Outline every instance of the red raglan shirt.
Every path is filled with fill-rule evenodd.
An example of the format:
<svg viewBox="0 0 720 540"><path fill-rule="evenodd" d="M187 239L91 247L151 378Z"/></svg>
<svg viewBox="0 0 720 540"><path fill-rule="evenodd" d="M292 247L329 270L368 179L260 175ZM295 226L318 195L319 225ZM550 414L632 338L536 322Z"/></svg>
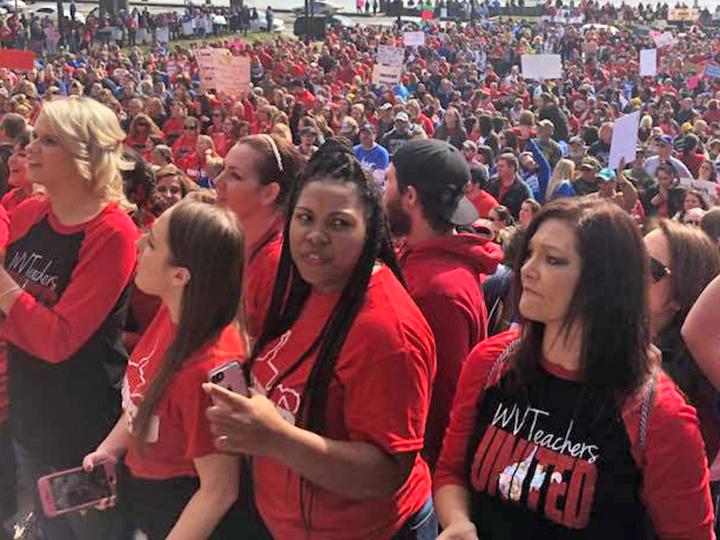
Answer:
<svg viewBox="0 0 720 540"><path fill-rule="evenodd" d="M180 477L197 476L192 460L217 452L205 411L212 405L210 397L202 390L202 383L207 382L209 371L233 360L243 361L245 356L244 343L235 324L231 324L187 360L173 377L151 418L145 447L142 451L133 437L124 461L134 476L147 479L160 480ZM163 306L133 351L127 369L122 388L123 408L128 430L132 433L133 422L143 397L160 366L176 332L176 326L172 323L167 308Z"/></svg>
<svg viewBox="0 0 720 540"><path fill-rule="evenodd" d="M437 345L437 374L433 388L431 407L427 425L425 455L432 468L437 460L448 421L457 382L463 362L472 348L486 336L487 314L481 286L481 275L492 274L503 257L501 248L488 239L476 234L463 233L430 240L406 248L400 253L399 262L410 293L430 325Z"/></svg>
<svg viewBox="0 0 720 540"><path fill-rule="evenodd" d="M391 455L418 452L413 467L405 483L392 496L358 500L313 486L312 511L312 540L384 540L392 538L410 517L420 509L430 495L430 477L428 467L419 454L423 446L424 433L435 366L435 350L432 334L424 318L400 283L388 268L383 266L372 275L365 301L348 334L337 361L334 378L328 391L325 438L344 441L361 441L373 444ZM253 368L254 386L270 398L287 421L294 424L300 408L305 384L315 357L314 353L293 372L289 369L310 347L324 327L340 296L311 293L298 320L290 330L264 348ZM300 476L277 460L258 456L254 461L254 482L256 501L262 518L276 540L295 540L306 536L301 510Z"/></svg>
<svg viewBox="0 0 720 540"><path fill-rule="evenodd" d="M542 380L560 390L545 402L515 403L495 399L502 379L500 371L493 369L498 358L519 335L511 330L488 339L474 349L464 364L441 454L434 477L434 491L448 485L462 486L471 492L473 515L489 511L500 519L493 527L505 527L504 534L510 529L531 527L533 538L638 538L637 533L621 523L633 524L645 519L651 526L657 538L665 540L713 540L713 513L706 457L695 411L681 396L673 382L662 372L657 372L653 398L650 403L645 443L640 441L642 409L645 393L641 392L627 400L616 422L589 429L578 415L558 429L551 420L561 412L548 404L553 401L566 409L573 403L562 390L579 383L578 374L544 362L540 363ZM482 403L489 399L492 403L490 414L482 421ZM613 536L604 535L599 528L620 526ZM609 433L619 428L620 437L609 437ZM481 539L488 520L478 528ZM630 464L617 458L628 456Z"/></svg>
<svg viewBox="0 0 720 540"><path fill-rule="evenodd" d="M128 304L128 285L135 267L137 230L130 218L114 204L107 205L97 216L86 223L70 227L61 225L53 214L48 200L28 199L13 212L4 267L25 291L14 303L3 324L2 336L8 344L10 383L10 418L14 436L18 442L48 463L60 467L76 466L87 452L95 448L112 427L120 411L119 385L127 358L121 339Z"/></svg>

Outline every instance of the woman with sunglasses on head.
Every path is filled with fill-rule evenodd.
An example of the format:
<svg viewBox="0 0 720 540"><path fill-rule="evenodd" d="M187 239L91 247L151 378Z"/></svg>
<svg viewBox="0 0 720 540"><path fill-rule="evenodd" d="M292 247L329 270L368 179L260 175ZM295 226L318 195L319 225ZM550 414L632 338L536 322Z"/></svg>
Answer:
<svg viewBox="0 0 720 540"><path fill-rule="evenodd" d="M643 241L632 218L616 205L605 201L562 199L546 205L529 225L517 259L519 268L515 278L517 312L524 320L521 332L509 331L478 344L465 362L435 478L435 501L444 530L439 539L475 540L488 538L550 540L582 539L592 540L649 538L649 532L662 539L712 540L713 517L705 452L695 410L687 403L670 378L657 368L656 353L652 353L645 303L648 261Z"/></svg>
<svg viewBox="0 0 720 540"><path fill-rule="evenodd" d="M235 321L238 306L241 300L244 245L242 229L231 213L202 202L185 201L162 213L140 244L141 250L135 282L142 292L160 297L163 305L133 351L123 382L123 414L95 450L84 458L83 466L88 471L105 462L118 463L117 503L124 516L151 540L177 539L232 538L232 516L223 517L238 497L239 464L237 457L217 453L204 411L211 403L202 386L211 371L234 360L243 361L246 355L242 329Z"/></svg>
<svg viewBox="0 0 720 540"><path fill-rule="evenodd" d="M662 367L677 384L697 411L708 459L711 463L720 449L720 421L717 408L718 394L711 384L699 369L681 336L681 329L690 310L704 289L720 272L720 254L708 236L699 229L661 219L654 229L645 235L644 241L649 256L651 281L648 290L648 308L652 342L662 351Z"/></svg>
<svg viewBox="0 0 720 540"><path fill-rule="evenodd" d="M19 461L21 483L34 485L39 477L54 471L77 466L88 451L92 449L112 425L120 409L119 383L128 358L120 340L128 302L128 285L135 267L137 230L127 213L132 208L124 197L121 170L132 166L122 158L124 135L113 112L90 98L66 98L46 102L35 126L34 139L27 148L29 179L43 186L48 198L27 200L14 211L4 270L0 268L0 309L6 317L3 324L3 338L7 341L10 377L10 418ZM46 538L116 538L120 531L110 515L98 516L96 511L48 520L39 511L35 513Z"/></svg>
<svg viewBox="0 0 720 540"><path fill-rule="evenodd" d="M173 165L169 165L159 169L155 174L156 180L151 200L151 212L156 218L168 209L182 200L191 192L198 189L198 186L191 180L184 175L182 171Z"/></svg>
<svg viewBox="0 0 720 540"><path fill-rule="evenodd" d="M224 170L215 180L217 195L217 204L233 211L243 226L246 236L246 265L244 297L248 329L251 337L256 338L259 334L268 307L280 254L284 221L284 208L301 165L299 154L291 144L276 136L264 134L245 137L239 140L226 156Z"/></svg>
<svg viewBox="0 0 720 540"><path fill-rule="evenodd" d="M300 175L289 204L282 254L268 317L246 368L256 391L245 397L208 386L216 405L208 411L219 450L252 456L252 476L247 475L261 520L268 529L265 538L288 539L434 539L437 533L429 489L429 470L420 456L435 366L435 351L432 332L402 283L376 184L355 159L350 148L330 140L319 150Z"/></svg>

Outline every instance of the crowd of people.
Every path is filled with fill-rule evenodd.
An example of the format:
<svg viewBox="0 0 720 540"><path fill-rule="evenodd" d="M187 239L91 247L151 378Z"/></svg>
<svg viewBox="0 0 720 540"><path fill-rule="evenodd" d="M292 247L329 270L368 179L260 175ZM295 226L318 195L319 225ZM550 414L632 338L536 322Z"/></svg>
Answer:
<svg viewBox="0 0 720 540"><path fill-rule="evenodd" d="M588 28L568 23L489 20L424 25L425 46L405 49L403 70L397 85L375 85L371 76L378 45L403 46L403 32L396 28L332 29L324 42L306 44L280 36L251 44L227 40L206 43L251 58L251 92L230 96L201 86L193 48L125 48L106 42L49 52L44 46L35 69L25 72L0 68L0 210L2 346L0 362L0 514L6 537L19 521L26 539L130 539L140 530L149 540L216 538L456 540L538 538L713 540L720 487L719 339L720 249L720 81L704 69L720 64L720 31L699 25L672 30L675 43L659 49L656 77L639 76L638 50L654 47L655 30L594 3L581 3ZM117 470L116 494L93 509L52 518L44 514L36 483L44 475L82 465L88 471L109 463ZM614 121L631 112L640 112L636 159L609 167ZM554 80L524 79L519 65L522 54L559 53L565 76ZM208 382L211 371L239 362L248 392Z"/></svg>

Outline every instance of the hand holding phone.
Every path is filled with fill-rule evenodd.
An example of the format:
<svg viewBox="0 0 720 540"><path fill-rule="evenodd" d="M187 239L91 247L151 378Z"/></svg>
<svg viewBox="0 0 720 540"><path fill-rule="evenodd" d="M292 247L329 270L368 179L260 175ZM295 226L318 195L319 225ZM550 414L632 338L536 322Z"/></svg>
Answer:
<svg viewBox="0 0 720 540"><path fill-rule="evenodd" d="M230 391L240 394L244 396L249 396L249 392L242 366L236 359L226 364L210 371L208 375L208 382L215 384Z"/></svg>
<svg viewBox="0 0 720 540"><path fill-rule="evenodd" d="M54 517L99 506L112 505L115 495L116 480L114 463L108 461L97 465L88 473L83 467L79 467L51 474L40 478L37 485L44 512L49 517Z"/></svg>

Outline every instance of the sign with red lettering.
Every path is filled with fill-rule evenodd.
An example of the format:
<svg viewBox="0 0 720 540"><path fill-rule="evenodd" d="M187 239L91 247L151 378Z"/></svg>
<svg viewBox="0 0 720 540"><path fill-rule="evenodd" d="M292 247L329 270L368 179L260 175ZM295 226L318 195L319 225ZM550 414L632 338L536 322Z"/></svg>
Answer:
<svg viewBox="0 0 720 540"><path fill-rule="evenodd" d="M19 70L32 70L34 67L35 55L33 52L29 51L14 49L0 49L0 67Z"/></svg>

